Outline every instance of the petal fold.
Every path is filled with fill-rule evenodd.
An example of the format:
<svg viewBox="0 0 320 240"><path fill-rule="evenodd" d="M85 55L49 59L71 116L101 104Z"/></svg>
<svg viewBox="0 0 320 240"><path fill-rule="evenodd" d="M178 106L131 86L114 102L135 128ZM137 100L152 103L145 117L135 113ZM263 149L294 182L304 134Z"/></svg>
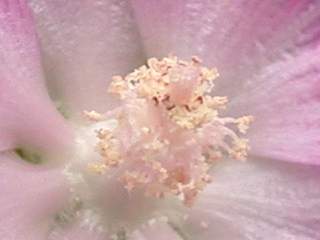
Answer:
<svg viewBox="0 0 320 240"><path fill-rule="evenodd" d="M32 147L53 148L64 144L69 133L69 131L63 119L56 110L47 93L42 73L39 50L32 17L28 7L25 1L14 0L10 1L4 0L0 2L0 95L0 151L16 147L20 145L31 145Z"/></svg>

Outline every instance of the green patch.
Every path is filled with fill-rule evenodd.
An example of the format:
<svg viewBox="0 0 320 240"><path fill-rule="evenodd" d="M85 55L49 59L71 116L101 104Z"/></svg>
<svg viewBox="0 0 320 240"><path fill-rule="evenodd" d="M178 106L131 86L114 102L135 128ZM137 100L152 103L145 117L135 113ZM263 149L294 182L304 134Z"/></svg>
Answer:
<svg viewBox="0 0 320 240"><path fill-rule="evenodd" d="M18 157L19 156L24 160L30 163L35 164L39 164L43 161L42 160L41 156L37 153L20 148L19 148L14 151L17 153Z"/></svg>
<svg viewBox="0 0 320 240"><path fill-rule="evenodd" d="M57 100L53 100L55 106L57 110L65 119L69 119L71 117L70 114L70 110L69 108L63 101L59 100L55 99Z"/></svg>
<svg viewBox="0 0 320 240"><path fill-rule="evenodd" d="M70 111L69 111L67 106L64 105L60 102L56 102L55 105L56 103L56 108L65 119L69 119L70 117Z"/></svg>

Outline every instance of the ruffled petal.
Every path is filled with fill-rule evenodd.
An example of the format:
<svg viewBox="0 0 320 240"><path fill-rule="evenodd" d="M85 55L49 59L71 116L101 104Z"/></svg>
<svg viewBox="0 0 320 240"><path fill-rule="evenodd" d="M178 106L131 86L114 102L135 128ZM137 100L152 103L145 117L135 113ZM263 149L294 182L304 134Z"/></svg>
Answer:
<svg viewBox="0 0 320 240"><path fill-rule="evenodd" d="M22 145L31 145L34 147L46 147L51 148L57 145L63 145L68 135L68 131L62 118L51 102L46 91L41 68L38 44L34 29L34 24L29 9L24 1L13 0L9 1L0 1L0 107L0 151Z"/></svg>
<svg viewBox="0 0 320 240"><path fill-rule="evenodd" d="M104 111L109 108L113 100L108 96L107 89L112 76L118 74L124 74L131 71L135 67L141 65L143 60L140 47L139 36L133 20L131 10L127 1L110 0L104 1L96 0L92 1L80 0L75 1L61 0L54 1L40 0L32 0L31 5L34 11L38 25L38 28L45 58L45 67L49 84L53 98L62 102L63 107L69 114L81 112L84 110L91 110Z"/></svg>
<svg viewBox="0 0 320 240"><path fill-rule="evenodd" d="M175 1L163 0L133 0L132 3L147 55L152 56L162 57L172 53L183 58L188 58L192 55L196 55L204 60L207 65L217 67L221 76L217 82L216 91L229 97L237 95L241 89L242 84L263 67L284 54L288 54L295 49L299 49L309 45L315 45L320 38L319 30L320 2L313 0L297 0L261 1L257 0L241 1L236 0L226 1L198 0L179 0Z"/></svg>
<svg viewBox="0 0 320 240"><path fill-rule="evenodd" d="M42 240L47 239L50 223L51 225L55 214L64 204L68 196L68 189L63 177L59 171L54 169L48 169L45 167L37 165L31 165L19 159L13 154L8 153L0 155L0 187L1 191L0 204L0 239L11 240Z"/></svg>
<svg viewBox="0 0 320 240"><path fill-rule="evenodd" d="M320 238L319 228L320 220L320 188L318 187L320 179L319 171L320 167L308 166L302 164L263 160L255 159L247 162L231 161L220 162L215 168L213 172L213 184L204 192L194 208L191 212L189 219L181 229L188 236L196 236L196 239L242 240L247 239L267 239L284 240L294 239L305 240L312 240Z"/></svg>
<svg viewBox="0 0 320 240"><path fill-rule="evenodd" d="M320 47L303 51L295 57L289 57L273 64L264 69L250 82L245 85L245 90L238 98L233 101L230 111L245 114L249 113L253 115L255 119L254 124L249 136L252 154L275 159L316 164L320 164L320 57Z"/></svg>
<svg viewBox="0 0 320 240"><path fill-rule="evenodd" d="M131 240L182 240L182 239L178 234L172 227L165 223L156 223L153 225L149 225L140 230L135 232L130 239Z"/></svg>

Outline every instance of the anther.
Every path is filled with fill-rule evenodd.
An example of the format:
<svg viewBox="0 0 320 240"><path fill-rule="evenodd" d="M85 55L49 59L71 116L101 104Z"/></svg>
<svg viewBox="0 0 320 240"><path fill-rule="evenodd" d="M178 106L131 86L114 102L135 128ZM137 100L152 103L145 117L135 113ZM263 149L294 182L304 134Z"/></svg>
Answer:
<svg viewBox="0 0 320 240"><path fill-rule="evenodd" d="M239 136L246 133L253 119L251 115L238 118L220 117L220 111L227 108L228 98L224 96L211 96L210 93L214 85L213 81L219 76L217 69L204 67L201 60L197 57L192 57L191 61L183 61L173 56L160 60L153 58L149 59L146 64L124 77L114 76L108 91L118 96L122 103L116 110L103 114L92 111L83 112L90 121L104 121L111 118L117 121L117 126L113 130L101 129L97 131L97 151L101 157L101 162L88 165L91 170L99 174L109 174L115 176L129 193L137 189L144 190L146 195L162 199L168 195L175 195L184 202L185 206L192 206L197 196L211 181L209 170L215 162L227 157L233 158L237 160L246 160L249 148L248 140ZM206 223L200 224L206 229Z"/></svg>

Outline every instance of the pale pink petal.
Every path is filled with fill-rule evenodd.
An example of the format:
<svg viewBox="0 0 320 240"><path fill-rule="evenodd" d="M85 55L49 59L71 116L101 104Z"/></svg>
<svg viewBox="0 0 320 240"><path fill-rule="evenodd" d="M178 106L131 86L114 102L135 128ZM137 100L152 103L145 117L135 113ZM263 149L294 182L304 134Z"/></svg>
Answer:
<svg viewBox="0 0 320 240"><path fill-rule="evenodd" d="M7 240L45 240L55 215L61 208L66 201L68 196L68 188L64 179L59 170L49 169L43 166L36 165L32 165L19 159L13 154L1 154L0 159L0 187L1 191L0 204L0 239Z"/></svg>
<svg viewBox="0 0 320 240"><path fill-rule="evenodd" d="M112 100L107 92L108 86L112 76L116 74L124 74L130 72L135 67L141 65L142 61L140 47L139 36L133 19L131 10L127 1L109 0L104 1L96 0L91 1L83 0L72 1L66 0L49 1L47 0L32 0L31 5L34 11L38 25L38 28L45 58L45 67L51 92L54 98L62 102L63 106L69 114L85 110L96 110L103 111L110 107Z"/></svg>
<svg viewBox="0 0 320 240"><path fill-rule="evenodd" d="M135 232L133 234L130 240L184 240L179 235L170 225L163 223L156 223L153 225L148 225L143 228L142 229Z"/></svg>
<svg viewBox="0 0 320 240"><path fill-rule="evenodd" d="M280 0L276 1L242 0L221 1L217 0L177 0L173 1L167 0L131 0L147 55L152 56L162 57L172 53L188 59L191 55L196 55L202 58L206 64L217 67L221 76L216 83L219 94L225 94L231 97L241 91L241 85L262 67L285 54L289 54L290 50L302 48L307 45L314 45L319 37L319 26L320 2L313 0Z"/></svg>
<svg viewBox="0 0 320 240"><path fill-rule="evenodd" d="M219 163L213 171L213 183L201 196L189 216L189 220L179 229L189 236L195 236L199 239L206 240L216 239L223 240L268 239L281 240L297 239L302 240L314 240L320 238L319 226L320 222L320 191L318 187L320 179L319 173L320 168L296 163L287 163L268 160L252 159L245 163L237 161L227 161Z"/></svg>
<svg viewBox="0 0 320 240"><path fill-rule="evenodd" d="M33 26L33 21L29 10L24 1L13 0L11 1L0 1L0 151L6 149L15 147L18 145L30 145L33 147L53 147L57 145L63 144L65 139L68 135L68 131L62 118L58 113L48 97L43 79L40 61L39 50Z"/></svg>
<svg viewBox="0 0 320 240"><path fill-rule="evenodd" d="M251 153L255 155L265 156L269 158L307 163L320 164L320 57L320 47L303 51L301 54L294 57L288 57L271 65L264 69L251 80L253 81L247 83L241 95L232 102L230 111L239 114L245 114L249 113L253 115L255 120L249 135L250 143L252 149Z"/></svg>
<svg viewBox="0 0 320 240"><path fill-rule="evenodd" d="M66 226L63 228L55 231L49 236L49 240L108 240L111 238L109 238L107 233L96 230L91 229L87 226L84 225L77 221L75 223L71 223L71 225Z"/></svg>

